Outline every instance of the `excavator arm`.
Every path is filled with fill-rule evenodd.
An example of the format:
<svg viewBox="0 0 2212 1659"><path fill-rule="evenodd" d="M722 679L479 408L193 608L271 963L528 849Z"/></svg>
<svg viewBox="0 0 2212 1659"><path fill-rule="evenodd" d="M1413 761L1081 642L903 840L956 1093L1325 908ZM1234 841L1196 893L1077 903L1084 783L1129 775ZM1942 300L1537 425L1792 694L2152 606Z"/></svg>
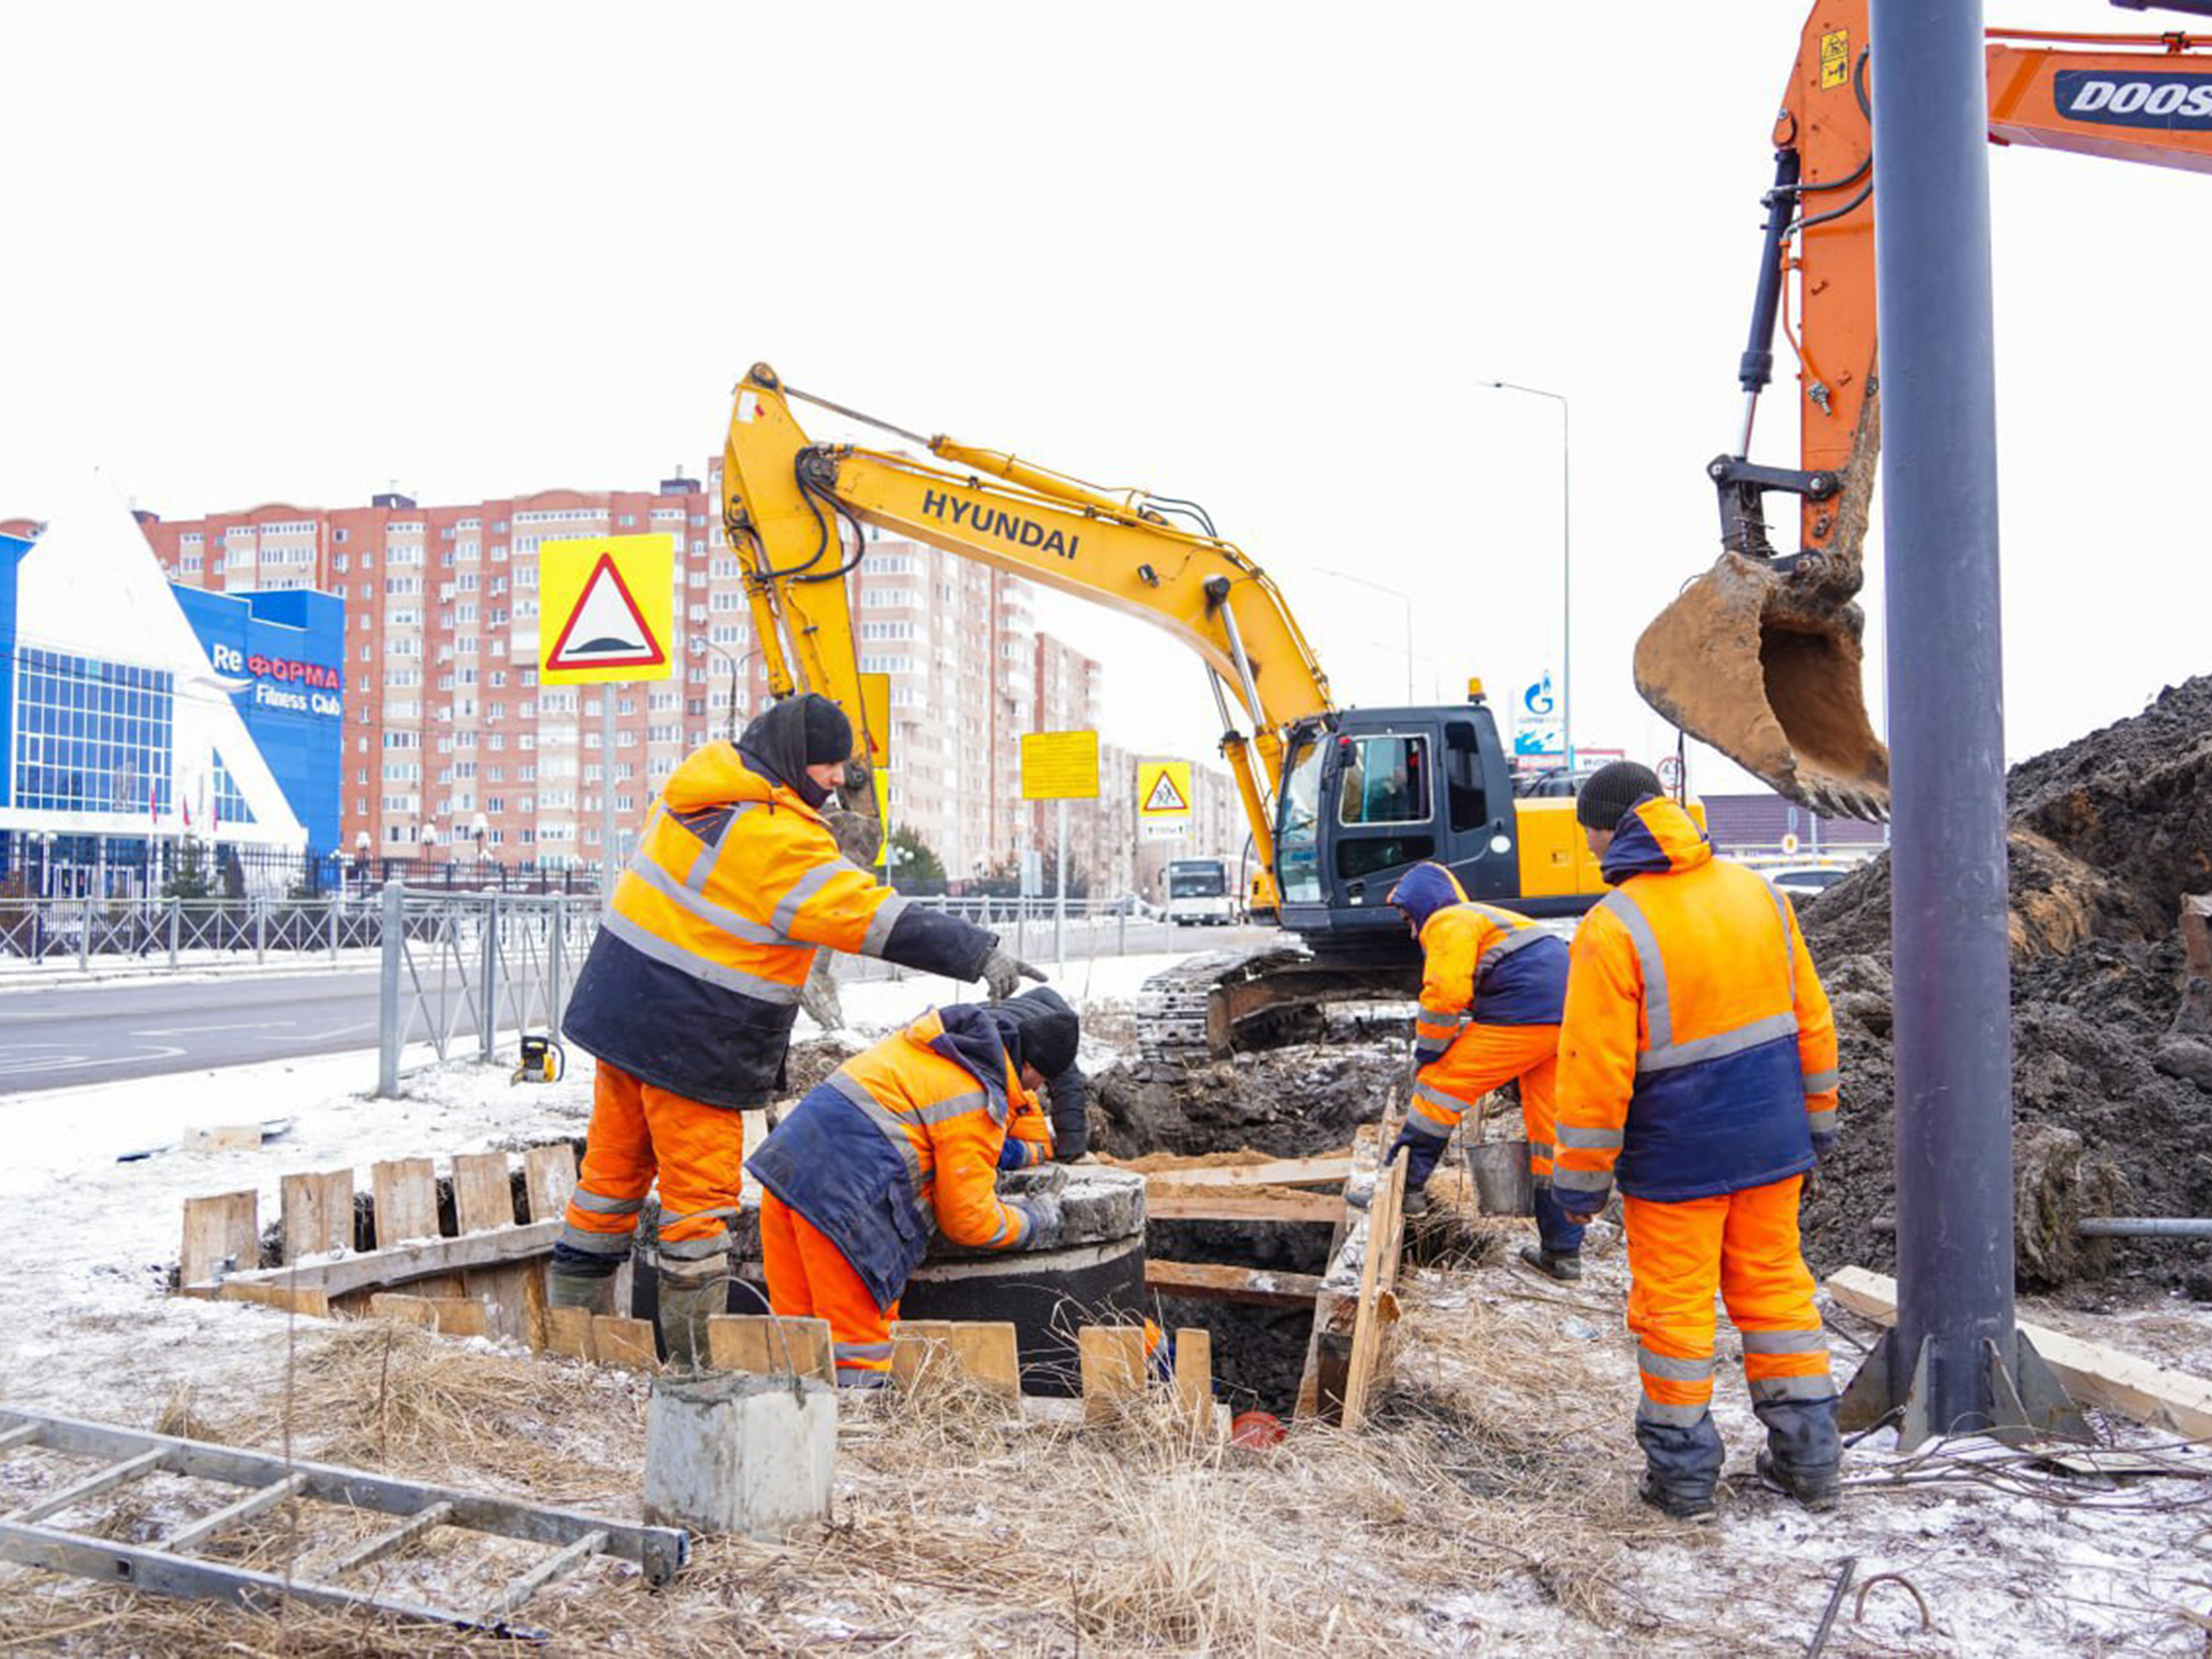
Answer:
<svg viewBox="0 0 2212 1659"><path fill-rule="evenodd" d="M1636 685L1654 709L1803 805L1845 816L1887 816L1887 754L1868 718L1862 682L1863 616L1856 602L1880 445L1872 130L1866 0L1819 0L1806 19L1773 134L1775 157L1748 339L1738 368L1743 411L1732 447L1707 464L1719 496L1722 553L1643 633L1633 656ZM2212 171L2212 59L2202 38L2180 33L2084 35L1991 29L1987 55L1990 140L2199 171ZM1754 419L1773 364L1778 329L1798 366L1799 454L1796 468L1759 465L1750 459ZM1797 500L1797 548L1784 553L1771 544L1765 499L1773 493Z"/></svg>
<svg viewBox="0 0 2212 1659"><path fill-rule="evenodd" d="M843 706L861 737L856 761L868 755L867 723L846 578L861 554L863 525L937 547L1152 622L1198 655L1206 666L1223 722L1222 750L1235 776L1260 864L1272 883L1273 808L1288 725L1333 709L1326 677L1273 582L1230 542L1170 523L1157 497L1101 490L1010 455L887 428L927 449L931 457L811 441L790 409L804 395L784 385L768 365L756 365L738 386L723 457L725 533L746 566L749 600L773 695L817 690Z"/></svg>

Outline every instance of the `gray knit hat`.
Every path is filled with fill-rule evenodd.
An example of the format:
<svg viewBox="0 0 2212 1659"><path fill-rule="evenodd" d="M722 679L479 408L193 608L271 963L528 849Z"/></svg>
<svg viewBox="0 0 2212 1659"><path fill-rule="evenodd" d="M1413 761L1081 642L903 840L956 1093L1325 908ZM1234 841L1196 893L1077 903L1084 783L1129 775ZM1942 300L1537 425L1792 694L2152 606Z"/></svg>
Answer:
<svg viewBox="0 0 2212 1659"><path fill-rule="evenodd" d="M1620 760L1606 765L1584 782L1577 796L1575 813L1578 822L1588 828L1610 833L1616 829L1622 817L1642 800L1665 794L1659 778L1651 769L1637 762Z"/></svg>

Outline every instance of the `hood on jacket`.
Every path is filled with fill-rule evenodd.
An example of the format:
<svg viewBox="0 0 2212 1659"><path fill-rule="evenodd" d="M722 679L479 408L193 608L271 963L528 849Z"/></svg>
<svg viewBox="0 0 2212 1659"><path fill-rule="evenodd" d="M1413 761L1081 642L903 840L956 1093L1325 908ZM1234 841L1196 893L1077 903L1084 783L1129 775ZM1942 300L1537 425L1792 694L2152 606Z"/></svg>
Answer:
<svg viewBox="0 0 2212 1659"><path fill-rule="evenodd" d="M1049 1081L1074 1067L1080 1035L1079 1015L1059 993L1048 987L1036 987L1010 999L987 1005L985 1010L1000 1031L1009 1059L1017 1069L1026 1063Z"/></svg>
<svg viewBox="0 0 2212 1659"><path fill-rule="evenodd" d="M830 792L807 776L806 766L848 758L851 744L851 724L831 700L813 692L777 700L749 724L737 741L737 750L757 772L798 794L808 807L819 810Z"/></svg>
<svg viewBox="0 0 2212 1659"><path fill-rule="evenodd" d="M749 802L775 802L795 809L804 807L802 796L763 772L728 741L719 741L702 746L680 763L663 789L663 799L669 811L679 816Z"/></svg>
<svg viewBox="0 0 2212 1659"><path fill-rule="evenodd" d="M1601 863L1601 873L1609 884L1616 885L1637 874L1679 873L1709 863L1712 856L1709 838L1681 806L1666 796L1652 796L1639 802L1623 816Z"/></svg>
<svg viewBox="0 0 2212 1659"><path fill-rule="evenodd" d="M1404 911L1412 920L1417 933L1439 909L1467 902L1468 896L1456 879L1443 865L1432 862L1425 862L1414 866L1390 891L1387 901Z"/></svg>
<svg viewBox="0 0 2212 1659"><path fill-rule="evenodd" d="M985 1005L958 1003L947 1005L908 1026L906 1038L960 1066L984 1089L994 1121L1004 1125L1009 1116L1007 1082L1012 1063L998 1025ZM926 1028L933 1022L939 1028L933 1035Z"/></svg>

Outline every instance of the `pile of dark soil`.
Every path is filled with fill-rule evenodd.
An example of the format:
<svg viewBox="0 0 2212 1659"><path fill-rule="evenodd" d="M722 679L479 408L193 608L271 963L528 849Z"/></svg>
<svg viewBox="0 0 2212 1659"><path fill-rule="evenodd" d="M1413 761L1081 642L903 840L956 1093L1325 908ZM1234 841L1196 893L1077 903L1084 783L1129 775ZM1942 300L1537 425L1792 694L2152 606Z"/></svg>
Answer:
<svg viewBox="0 0 2212 1659"><path fill-rule="evenodd" d="M1231 1059L1196 1067L1142 1060L1113 1065L1092 1081L1091 1146L1103 1154L1125 1159L1155 1153L1198 1154L1245 1148L1275 1157L1310 1156L1348 1144L1355 1124L1378 1121L1389 1095L1407 1075L1404 1038L1346 1044L1303 1044L1235 1055Z"/></svg>
<svg viewBox="0 0 2212 1659"><path fill-rule="evenodd" d="M2212 676L2167 689L2147 711L2014 767L2008 784L2018 1268L2023 1287L2052 1288L2116 1272L2160 1281L2212 1299L2212 1253L2197 1245L2097 1245L2079 1238L2072 1224L2082 1214L2212 1216L2212 1043L2172 1030L2182 996L2183 954L2175 924L2181 898L2212 888ZM1806 934L1836 1007L1843 1067L1844 1135L1804 1213L1807 1254L1819 1272L1851 1262L1887 1268L1893 1262L1894 1199L1889 868L1885 857L1828 890L1801 912Z"/></svg>

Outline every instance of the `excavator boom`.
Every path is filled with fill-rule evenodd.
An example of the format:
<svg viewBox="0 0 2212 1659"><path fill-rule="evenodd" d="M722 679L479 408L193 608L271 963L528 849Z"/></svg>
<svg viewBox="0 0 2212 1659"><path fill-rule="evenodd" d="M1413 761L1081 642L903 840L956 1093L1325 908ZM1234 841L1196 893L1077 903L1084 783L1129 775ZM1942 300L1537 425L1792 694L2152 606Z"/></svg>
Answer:
<svg viewBox="0 0 2212 1659"><path fill-rule="evenodd" d="M1732 447L1707 464L1720 501L1722 553L1642 633L1632 662L1637 687L1656 711L1802 804L1840 816L1887 816L1887 753L1868 717L1863 685L1862 556L1880 450L1872 131L1866 0L1820 0L1808 15L1773 136L1776 161L1747 344L1738 367L1744 410ZM2212 59L2203 39L2185 34L2087 36L1992 29L1987 55L1990 139L2201 172L2212 170ZM1771 373L1778 326L1798 361L1799 465L1790 469L1750 460L1753 419ZM1797 498L1798 547L1786 553L1771 545L1764 501L1776 492Z"/></svg>

